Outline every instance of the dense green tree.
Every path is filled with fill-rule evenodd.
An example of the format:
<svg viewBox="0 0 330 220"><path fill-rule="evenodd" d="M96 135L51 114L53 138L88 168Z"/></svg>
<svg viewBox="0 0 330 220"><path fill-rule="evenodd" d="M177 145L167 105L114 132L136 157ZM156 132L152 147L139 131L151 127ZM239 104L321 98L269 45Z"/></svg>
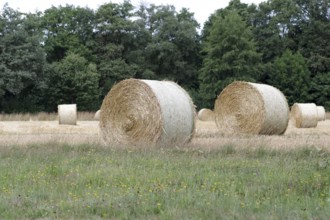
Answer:
<svg viewBox="0 0 330 220"><path fill-rule="evenodd" d="M195 100L198 87L198 71L201 61L199 52L200 50L200 42L197 30L199 26L193 16L193 14L184 8L179 12L176 11L174 6L169 5L163 6L158 6L154 5L144 6L142 5L137 13L139 17L139 22L143 23L148 34L151 38L144 50L145 69L156 79L166 79L175 81L189 91Z"/></svg>
<svg viewBox="0 0 330 220"><path fill-rule="evenodd" d="M263 62L265 63L273 61L275 58L282 55L287 48L293 51L297 51L297 43L296 41L299 37L300 28L298 23L299 19L298 14L299 9L295 3L291 0L268 0L267 2L263 2L259 4L258 11L254 14L253 30L252 28L257 44L257 49L263 56Z"/></svg>
<svg viewBox="0 0 330 220"><path fill-rule="evenodd" d="M177 12L174 6L141 4L136 10L128 0L120 4L110 3L102 5L96 10L69 5L49 8L43 13L39 12L24 14L5 5L0 14L0 112L55 110L58 103L77 103L79 110L95 110L99 108L100 101L108 92L114 83L127 78L166 79L175 81L189 91L198 107L212 107L216 97L226 85L234 80L256 81L273 85L281 89L288 98L290 105L294 102L312 102L330 109L330 0L267 0L258 5L244 3L239 0L231 0L226 8L216 10L205 23L201 35L198 32L199 25L190 11L184 8Z"/></svg>
<svg viewBox="0 0 330 220"><path fill-rule="evenodd" d="M91 61L94 61L91 49L94 45L94 41L93 37L95 25L94 20L94 13L92 9L77 7L70 5L54 7L46 9L42 18L42 23L45 39L45 50L47 54L47 61L50 63L63 59L69 51L80 55Z"/></svg>
<svg viewBox="0 0 330 220"><path fill-rule="evenodd" d="M212 107L215 99L224 87L234 80L246 80L253 81L258 80L259 75L258 68L260 60L260 56L256 51L251 30L243 20L239 14L235 12L228 12L224 17L220 16L214 21L209 35L205 42L203 50L206 55L203 61L203 66L200 72L200 78L201 82L200 87L200 92L205 101L204 105L207 107Z"/></svg>
<svg viewBox="0 0 330 220"><path fill-rule="evenodd" d="M312 85L310 89L310 95L308 101L317 103L319 105L324 105L330 111L330 45L330 0L296 0L297 4L300 8L300 24L302 32L299 41L299 49L303 55L307 59L307 63L312 77Z"/></svg>
<svg viewBox="0 0 330 220"><path fill-rule="evenodd" d="M66 57L59 62L54 62L49 68L49 74L47 96L47 100L44 101L48 103L48 111L55 111L58 104L71 103L76 103L78 110L87 110L89 111L98 109L100 104L99 101L99 93L98 82L100 77L97 72L95 64L90 63L84 58L79 55L73 53L69 53Z"/></svg>
<svg viewBox="0 0 330 220"><path fill-rule="evenodd" d="M311 85L311 80L310 73L304 58L300 53L293 53L287 49L283 55L275 59L272 68L270 72L270 77L268 83L274 86L282 91L287 98L290 105L296 102L306 102L309 97L309 89Z"/></svg>
<svg viewBox="0 0 330 220"><path fill-rule="evenodd" d="M323 106L329 111L330 109L330 72L323 72L325 73L320 73L313 77L311 85L310 94L308 99L307 100L314 102L318 105Z"/></svg>
<svg viewBox="0 0 330 220"><path fill-rule="evenodd" d="M25 111L34 111L38 110L38 91L42 88L44 80L43 71L45 63L45 55L43 48L41 47L42 39L42 32L40 31L39 14L23 14L5 5L0 18L0 111L10 112Z"/></svg>
<svg viewBox="0 0 330 220"><path fill-rule="evenodd" d="M146 7L143 5L141 5L138 10L135 11L133 15L134 17L131 32L132 40L130 50L125 54L125 58L128 63L136 67L135 78L152 79L156 79L156 75L153 71L149 69L149 67L146 55L146 50L147 45L152 41L152 34L148 31L146 22L145 13Z"/></svg>
<svg viewBox="0 0 330 220"><path fill-rule="evenodd" d="M135 30L136 27L131 19L133 15L133 6L129 1L125 1L121 4L109 3L100 6L96 12L96 18L95 41L94 54L97 58L96 63L101 77L100 82L100 86L102 90L102 96L106 95L114 83L127 78L135 77L139 69L135 63L128 62L128 59L130 52L136 50L135 38L136 33Z"/></svg>
<svg viewBox="0 0 330 220"><path fill-rule="evenodd" d="M202 31L202 35L201 37L202 41L206 40L206 39L209 35L212 28L212 26L215 21L219 16L223 18L229 13L234 12L238 13L246 23L249 27L255 25L255 15L258 11L256 5L254 4L249 5L245 3L243 3L239 0L231 0L228 5L228 6L224 8L218 9L212 14L210 15L208 19L205 23Z"/></svg>

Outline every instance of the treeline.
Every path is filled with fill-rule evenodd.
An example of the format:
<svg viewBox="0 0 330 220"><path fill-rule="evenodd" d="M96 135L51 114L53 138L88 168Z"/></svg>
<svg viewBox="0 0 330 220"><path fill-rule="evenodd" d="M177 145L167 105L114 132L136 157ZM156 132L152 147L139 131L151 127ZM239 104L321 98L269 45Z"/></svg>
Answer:
<svg viewBox="0 0 330 220"><path fill-rule="evenodd" d="M115 83L128 78L138 78L164 80L173 80L182 86L191 94L197 107L213 107L214 100L222 89L234 80L244 80L270 84L280 89L286 96L290 105L295 102L312 102L330 109L330 0L269 0L258 5L241 3L240 0L232 0L226 8L215 11L204 25L202 31L192 12L184 8L177 12L174 6L142 5L136 8L127 0L121 4L109 3L102 5L96 10L69 5L49 8L43 12L23 13L6 5L2 8L0 20L0 112L21 112L56 111L57 105L64 103L76 103L80 111L93 111L99 108L104 97Z"/></svg>

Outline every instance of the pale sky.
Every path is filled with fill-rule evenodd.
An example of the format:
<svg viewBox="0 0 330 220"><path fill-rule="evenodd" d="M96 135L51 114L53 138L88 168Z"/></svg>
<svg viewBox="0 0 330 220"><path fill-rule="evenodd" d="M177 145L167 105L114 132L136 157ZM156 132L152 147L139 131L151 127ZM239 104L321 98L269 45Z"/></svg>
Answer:
<svg viewBox="0 0 330 220"><path fill-rule="evenodd" d="M228 6L229 0L166 0L131 0L131 2L135 7L139 6L141 2L146 3L158 5L174 5L177 11L184 7L189 9L189 11L194 13L195 19L202 25L215 10ZM67 4L84 7L87 6L93 9L97 9L101 5L105 3L111 2L116 3L122 3L124 0L0 0L1 3L0 6L2 10L4 3L8 2L9 6L14 9L17 9L22 12L34 12L35 10L44 11L52 6L57 6L61 5L64 6ZM267 0L241 0L242 3L246 3L250 4L252 3L257 4Z"/></svg>

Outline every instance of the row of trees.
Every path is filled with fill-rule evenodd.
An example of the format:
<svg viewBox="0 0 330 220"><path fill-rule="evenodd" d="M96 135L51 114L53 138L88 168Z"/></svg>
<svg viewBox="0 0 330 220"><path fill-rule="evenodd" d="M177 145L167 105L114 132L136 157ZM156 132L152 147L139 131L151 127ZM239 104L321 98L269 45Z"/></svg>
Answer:
<svg viewBox="0 0 330 220"><path fill-rule="evenodd" d="M69 5L49 8L43 12L22 13L5 5L1 11L0 24L0 112L11 112L55 111L58 104L65 103L78 103L78 110L97 110L103 99L114 83L127 78L164 79L176 81L190 93L198 107L212 107L216 97L223 88L234 80L245 80L269 84L278 87L287 97L290 104L294 102L314 102L330 110L330 9L329 0L269 0L258 5L242 3L238 0L232 0L226 8L217 10L211 15L201 31L192 13L183 8L178 13L173 6L142 5L135 9L129 1L125 1L121 4L110 3L102 5L96 10Z"/></svg>

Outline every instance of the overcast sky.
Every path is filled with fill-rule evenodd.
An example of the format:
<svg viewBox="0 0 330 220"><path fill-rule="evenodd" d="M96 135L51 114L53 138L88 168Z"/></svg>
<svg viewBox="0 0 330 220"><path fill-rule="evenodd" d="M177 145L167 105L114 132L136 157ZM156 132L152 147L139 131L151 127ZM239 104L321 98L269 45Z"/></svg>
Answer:
<svg viewBox="0 0 330 220"><path fill-rule="evenodd" d="M156 5L164 5L168 4L170 5L174 5L178 12L182 7L189 8L189 11L194 13L197 21L202 25L208 18L216 9L223 8L227 6L230 0L131 0L131 2L134 6L138 6L141 2L146 3L152 3ZM124 1L122 0L62 0L0 0L1 4L1 9L6 2L8 2L9 6L14 9L17 9L22 12L33 12L36 10L43 11L48 8L52 6L56 6L70 4L83 7L88 6L89 8L96 9L101 5L105 3L111 2L116 3L121 3ZM241 0L241 2L250 4L253 3L258 4L266 0Z"/></svg>

